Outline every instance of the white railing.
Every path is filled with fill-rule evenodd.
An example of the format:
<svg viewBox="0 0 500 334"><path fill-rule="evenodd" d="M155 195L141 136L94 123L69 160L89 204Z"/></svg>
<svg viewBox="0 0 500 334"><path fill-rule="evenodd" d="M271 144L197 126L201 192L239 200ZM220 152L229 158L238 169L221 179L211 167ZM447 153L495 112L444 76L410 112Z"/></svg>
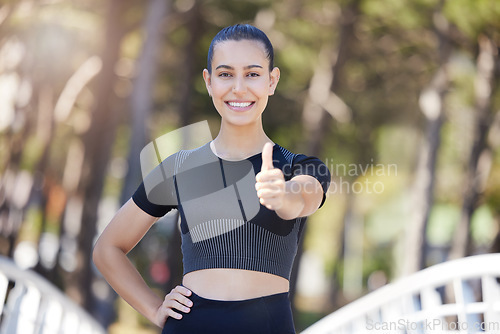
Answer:
<svg viewBox="0 0 500 334"><path fill-rule="evenodd" d="M0 256L0 334L105 334L106 332L91 316L73 302L50 283L39 275L31 271L19 269L10 259Z"/></svg>
<svg viewBox="0 0 500 334"><path fill-rule="evenodd" d="M483 254L450 261L430 267L385 286L345 306L320 320L305 330L301 334L358 333L382 333L386 334L399 333L491 333L500 334L500 254Z"/></svg>

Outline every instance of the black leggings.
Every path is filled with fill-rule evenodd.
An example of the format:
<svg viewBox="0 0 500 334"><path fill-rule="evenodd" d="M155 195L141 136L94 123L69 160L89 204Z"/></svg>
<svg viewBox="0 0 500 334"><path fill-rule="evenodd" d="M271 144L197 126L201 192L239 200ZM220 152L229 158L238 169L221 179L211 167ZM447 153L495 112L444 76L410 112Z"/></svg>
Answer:
<svg viewBox="0 0 500 334"><path fill-rule="evenodd" d="M180 313L183 315L182 319L168 318L161 334L281 334L295 334L288 292L250 299L235 301L224 301L208 299L198 296L193 292L189 298L193 304L189 313Z"/></svg>

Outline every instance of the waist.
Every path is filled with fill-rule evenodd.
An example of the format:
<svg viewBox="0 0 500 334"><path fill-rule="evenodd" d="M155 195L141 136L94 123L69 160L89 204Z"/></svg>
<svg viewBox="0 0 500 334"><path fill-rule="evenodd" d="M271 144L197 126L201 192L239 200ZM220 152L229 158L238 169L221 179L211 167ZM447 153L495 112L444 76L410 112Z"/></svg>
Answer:
<svg viewBox="0 0 500 334"><path fill-rule="evenodd" d="M295 333L288 291L287 292L242 300L225 300L207 299L193 292L189 298L193 303L190 312L183 314L182 319L168 318L163 329L162 333L176 334L193 333L216 334L227 333L250 334L290 334Z"/></svg>
<svg viewBox="0 0 500 334"><path fill-rule="evenodd" d="M205 269L190 272L184 275L182 284L196 294L204 298L216 300L228 301L243 300L261 297L276 294L289 292L289 282L286 278L271 274L262 272L239 269L215 268L217 269Z"/></svg>

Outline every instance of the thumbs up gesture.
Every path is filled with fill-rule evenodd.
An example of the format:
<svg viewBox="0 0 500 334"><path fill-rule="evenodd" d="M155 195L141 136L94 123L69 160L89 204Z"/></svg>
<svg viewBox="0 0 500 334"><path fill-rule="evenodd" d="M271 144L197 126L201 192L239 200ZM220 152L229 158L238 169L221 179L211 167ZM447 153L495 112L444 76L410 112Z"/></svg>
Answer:
<svg viewBox="0 0 500 334"><path fill-rule="evenodd" d="M262 155L262 164L261 171L256 176L256 182L255 187L261 204L272 210L279 210L283 206L285 193L285 181L283 173L280 169L274 168L272 155L273 151L273 147L271 143L266 143L263 148Z"/></svg>

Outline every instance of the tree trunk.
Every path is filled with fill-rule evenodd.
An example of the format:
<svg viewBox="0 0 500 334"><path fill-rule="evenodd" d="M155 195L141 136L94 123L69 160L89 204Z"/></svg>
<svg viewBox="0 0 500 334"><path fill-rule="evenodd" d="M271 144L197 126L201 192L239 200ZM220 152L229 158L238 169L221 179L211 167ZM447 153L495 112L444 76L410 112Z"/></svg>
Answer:
<svg viewBox="0 0 500 334"><path fill-rule="evenodd" d="M180 126L185 126L191 123L193 118L192 99L192 95L194 88L195 75L201 75L201 73L195 73L197 48L200 38L203 35L202 26L203 21L199 2L195 2L194 6L187 12L187 20L186 24L189 33L188 42L185 47L184 54L183 77L184 79L180 88L181 96L179 107L179 114L181 122Z"/></svg>
<svg viewBox="0 0 500 334"><path fill-rule="evenodd" d="M104 184L108 164L114 139L117 120L118 110L112 106L115 95L113 89L116 77L114 71L114 67L119 57L120 46L123 35L123 29L121 19L126 2L119 0L109 0L105 21L107 25L104 40L105 45L102 57L102 69L97 78L96 100L92 116L91 126L85 137L85 165L80 186L83 194L83 207L80 233L78 237L77 264L68 282L67 293L74 299L88 310L92 307L93 297L91 287L93 278L91 256L94 238L96 234L97 212Z"/></svg>
<svg viewBox="0 0 500 334"><path fill-rule="evenodd" d="M479 195L483 193L492 164L493 154L488 146L487 139L488 132L492 123L492 109L491 105L495 83L495 66L498 61L498 52L497 48L489 38L485 36L480 36L478 41L479 51L477 62L477 75L475 81L475 100L476 118L473 143L470 154L468 164L468 168L465 181L465 188L459 224L456 229L449 257L451 259L459 258L472 254L472 248L470 234L470 228L471 216L478 205Z"/></svg>
<svg viewBox="0 0 500 334"><path fill-rule="evenodd" d="M29 210L29 206L40 213L41 224L38 237L38 250L40 251L41 234L47 229L47 194L50 186L47 181L47 169L49 165L50 155L50 150L54 135L54 116L53 91L49 85L38 85L39 89L37 131L36 135L37 139L41 144L41 154L33 172L34 178L33 186L31 191L29 204L25 211L26 212ZM41 265L40 260L35 267L35 271L48 278L49 271Z"/></svg>
<svg viewBox="0 0 500 334"><path fill-rule="evenodd" d="M146 128L147 121L149 120L153 106L153 93L158 61L157 62L158 52L163 42L162 29L158 29L162 26L170 5L168 0L150 0L147 13L144 24L144 35L146 36L140 57L137 62L137 74L131 96L131 128L130 149L128 155L128 168L124 183L120 200L122 205L130 198L140 182L142 176L139 157L142 150L149 140Z"/></svg>
<svg viewBox="0 0 500 334"><path fill-rule="evenodd" d="M308 155L319 156L322 150L325 134L329 127L328 111L326 104L331 101L332 97L336 97L335 92L338 89L340 74L350 52L350 44L354 39L354 31L357 20L359 8L359 0L353 1L342 10L341 19L340 36L336 52L331 53L325 50L322 59L315 70L309 89L308 97L304 105L303 114L303 120L305 127L305 141L307 145L306 151ZM303 252L303 244L304 236L299 242L296 258L293 265L290 282L290 299L292 302L292 310L295 314L295 305L293 302L296 291L297 279L300 262ZM348 120L345 113L340 115L335 114L329 113L339 121L343 121ZM307 232L307 223L301 235L305 236ZM346 110L344 107L338 110Z"/></svg>
<svg viewBox="0 0 500 334"><path fill-rule="evenodd" d="M343 296L346 301L350 302L360 297L363 292L363 275L364 225L364 219L363 215L356 211L353 195L347 195L351 198L348 199L349 202L345 213L342 239L343 241L343 288Z"/></svg>
<svg viewBox="0 0 500 334"><path fill-rule="evenodd" d="M406 239L406 253L403 264L403 274L408 275L425 267L426 249L426 235L427 225L431 208L433 203L433 193L435 181L435 173L437 158L437 153L440 146L440 134L442 126L444 122L444 93L448 86L448 81L445 74L445 70L442 66L431 83L421 94L420 98L422 110L427 118L427 131L423 142L421 146L413 188L412 212L410 225L408 227ZM429 105L426 101L435 98L436 106ZM435 108L435 115L431 110Z"/></svg>
<svg viewBox="0 0 500 334"><path fill-rule="evenodd" d="M192 121L193 116L192 103L192 93L194 88L194 84L196 61L195 57L196 53L196 49L199 39L202 35L201 26L202 21L199 2L195 2L195 5L187 13L187 26L189 33L189 40L184 50L184 57L185 61L183 67L183 71L185 79L181 88L181 97L178 110L181 122L180 126L188 126ZM182 262L181 243L180 228L175 228L168 241L168 265L171 274L168 282L166 283L165 290L169 291L181 282L183 273ZM178 213L175 221L177 224L179 217Z"/></svg>
<svg viewBox="0 0 500 334"><path fill-rule="evenodd" d="M401 271L403 275L408 275L425 267L427 245L426 240L426 232L430 212L434 199L433 195L435 180L435 174L438 150L440 146L440 134L444 119L444 98L449 85L448 77L446 68L451 50L448 35L448 24L441 12L441 6L434 14L435 32L439 42L439 52L440 66L429 85L421 93L419 99L420 107L427 121L427 129L425 138L421 146L413 188L413 196L411 221L406 232L406 253L404 257Z"/></svg>
<svg viewBox="0 0 500 334"><path fill-rule="evenodd" d="M4 198L0 200L0 252L9 257L13 257L14 248L23 219L31 190L32 184L23 183L24 187L20 187L18 183L20 179L28 180L32 183L33 176L23 177L21 166L26 146L31 138L31 134L36 128L38 116L37 113L38 109L37 98L30 98L29 104L21 108L17 106L13 105L14 111L21 121L21 123L16 131L11 127L6 127L3 137L8 144L3 147L7 147L7 152L4 152L5 160L0 162L0 194ZM31 75L26 75L23 79L34 85L32 77L34 72L33 59L23 60L24 70ZM5 71L5 74L14 74L19 75L13 71L15 70ZM38 91L38 87L33 87L33 91ZM18 84L16 90L20 89ZM13 12L13 8L8 15ZM18 200L22 197L22 201Z"/></svg>
<svg viewBox="0 0 500 334"><path fill-rule="evenodd" d="M497 234L492 242L490 247L489 252L494 253L500 253L500 194L496 193L490 195L492 198L490 207L493 209L494 220L496 224L497 228ZM490 130L488 134L488 143L492 151L497 151L500 146L500 113L497 112L492 123ZM497 73L495 80L499 79ZM497 185L497 192L500 192L498 188L498 182Z"/></svg>
<svg viewBox="0 0 500 334"><path fill-rule="evenodd" d="M125 177L120 199L120 206L129 200L138 186L142 179L140 156L141 151L151 139L147 127L147 122L150 120L154 104L153 98L155 86L155 82L158 66L158 56L165 39L164 32L165 21L170 9L170 0L149 0L148 7L142 30L145 37L140 55L137 61L137 70L133 88L130 99L130 114L131 124L130 149L128 153L127 163L128 169ZM104 307L108 308L112 311L114 302L116 295L113 291L111 296Z"/></svg>
<svg viewBox="0 0 500 334"><path fill-rule="evenodd" d="M27 205L31 189L20 188L18 184L21 177L21 166L22 155L30 134L34 125L34 117L28 114L22 129L19 133L11 133L8 139L9 143L8 148L7 160L2 168L2 172L0 186L0 192L4 193L4 198L0 206L0 229L1 235L0 244L1 252L8 257L13 257L14 247L24 215L26 205ZM19 197L23 198L22 202L19 201ZM24 193L20 196L20 192ZM25 111L26 115L29 112ZM32 176L30 176L32 183Z"/></svg>

